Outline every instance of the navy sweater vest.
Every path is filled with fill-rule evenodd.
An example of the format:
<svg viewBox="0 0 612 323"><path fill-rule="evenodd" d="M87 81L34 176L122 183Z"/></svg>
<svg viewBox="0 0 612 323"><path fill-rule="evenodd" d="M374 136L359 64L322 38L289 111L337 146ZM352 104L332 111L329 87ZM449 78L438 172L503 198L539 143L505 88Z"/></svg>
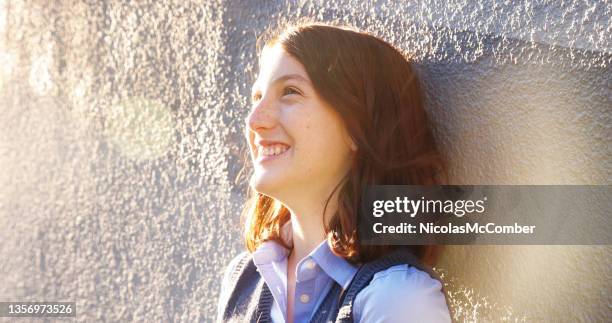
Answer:
<svg viewBox="0 0 612 323"><path fill-rule="evenodd" d="M270 312L273 300L272 294L264 280L257 271L250 253L244 252L236 266L231 273L227 302L221 307L221 322L252 322L271 323ZM372 262L361 264L357 272L345 291L336 282L312 317L311 322L340 323L353 323L352 310L353 304L358 293L369 284L375 274L390 267L401 264L407 264L430 274L432 278L440 280L439 276L431 269L421 264L415 256L404 248L400 248Z"/></svg>

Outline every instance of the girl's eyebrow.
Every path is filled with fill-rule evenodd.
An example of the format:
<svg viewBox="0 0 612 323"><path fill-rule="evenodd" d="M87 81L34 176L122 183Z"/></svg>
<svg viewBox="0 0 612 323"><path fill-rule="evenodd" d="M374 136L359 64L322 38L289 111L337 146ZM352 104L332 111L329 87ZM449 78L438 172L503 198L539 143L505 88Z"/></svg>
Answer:
<svg viewBox="0 0 612 323"><path fill-rule="evenodd" d="M275 79L272 83L273 84L274 84L291 79L295 79L306 83L310 83L309 80L298 74L286 74Z"/></svg>
<svg viewBox="0 0 612 323"><path fill-rule="evenodd" d="M310 84L310 81L306 78L298 74L288 74L275 78L271 83L272 86L278 83L288 80L293 79ZM255 88L256 88L257 82L255 82L252 89L252 93Z"/></svg>

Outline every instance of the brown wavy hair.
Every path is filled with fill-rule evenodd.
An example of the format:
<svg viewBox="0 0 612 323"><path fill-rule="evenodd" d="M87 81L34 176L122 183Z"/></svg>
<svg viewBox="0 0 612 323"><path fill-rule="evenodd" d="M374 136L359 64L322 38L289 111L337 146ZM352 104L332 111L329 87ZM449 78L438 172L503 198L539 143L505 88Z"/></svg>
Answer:
<svg viewBox="0 0 612 323"><path fill-rule="evenodd" d="M326 207L334 193L338 189L338 209L326 223L324 229L330 246L334 253L354 263L367 262L393 250L395 246L370 246L361 244L358 235L358 212L363 188L368 185L428 185L441 184L440 179L446 177L445 164L437 148L423 104L423 97L419 81L410 59L390 44L373 35L344 26L336 26L320 23L302 23L279 29L275 32L264 34L258 43L258 53L265 46L279 45L289 54L303 65L315 89L322 99L338 112L357 147L353 163L348 173L327 200ZM265 240L274 240L288 247L282 240L280 234L281 228L290 218L290 211L276 200L249 188L249 197L243 211L244 231L247 249L252 252ZM411 246L412 251L425 263L433 264L436 252L434 246Z"/></svg>

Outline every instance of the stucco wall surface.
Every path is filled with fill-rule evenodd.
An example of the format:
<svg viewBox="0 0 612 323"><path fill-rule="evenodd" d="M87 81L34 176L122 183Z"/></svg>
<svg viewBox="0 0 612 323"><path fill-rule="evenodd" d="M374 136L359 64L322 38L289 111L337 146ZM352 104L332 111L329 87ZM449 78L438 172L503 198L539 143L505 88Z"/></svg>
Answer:
<svg viewBox="0 0 612 323"><path fill-rule="evenodd" d="M56 1L0 0L0 291L0 301L57 300L77 301L78 321L210 322L214 318L220 275L228 261L241 250L239 214L246 188L245 178L236 178L243 165L242 123L249 108L248 97L256 72L255 37L281 21L307 17L323 21L351 24L381 37L414 56L427 93L427 108L436 125L436 135L450 163L453 184L611 184L611 6L609 1L335 1ZM444 249L438 268L447 279L458 321L598 322L611 321L612 253L611 246L455 246Z"/></svg>

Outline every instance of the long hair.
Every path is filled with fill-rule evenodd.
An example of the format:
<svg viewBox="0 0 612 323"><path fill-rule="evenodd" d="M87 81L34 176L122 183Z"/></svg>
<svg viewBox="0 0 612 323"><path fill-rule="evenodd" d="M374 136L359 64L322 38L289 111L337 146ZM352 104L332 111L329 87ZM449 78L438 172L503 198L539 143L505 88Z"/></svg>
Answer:
<svg viewBox="0 0 612 323"><path fill-rule="evenodd" d="M338 112L357 147L351 168L345 177L330 196L338 189L338 209L325 224L325 233L329 244L334 253L354 263L371 261L392 250L394 246L377 246L361 245L357 229L362 190L368 185L431 185L440 184L440 178L446 176L445 164L437 148L423 104L423 97L418 77L409 59L393 46L377 37L351 28L318 23L308 23L284 28L263 38L264 46L280 45L285 51L303 65L316 91L322 99ZM243 211L243 220L245 224L245 238L247 247L252 253L265 240L274 240L286 246L280 236L281 227L290 219L290 212L279 202L263 194L250 190L248 200ZM430 246L411 246L412 252L424 262L431 263L434 248Z"/></svg>

